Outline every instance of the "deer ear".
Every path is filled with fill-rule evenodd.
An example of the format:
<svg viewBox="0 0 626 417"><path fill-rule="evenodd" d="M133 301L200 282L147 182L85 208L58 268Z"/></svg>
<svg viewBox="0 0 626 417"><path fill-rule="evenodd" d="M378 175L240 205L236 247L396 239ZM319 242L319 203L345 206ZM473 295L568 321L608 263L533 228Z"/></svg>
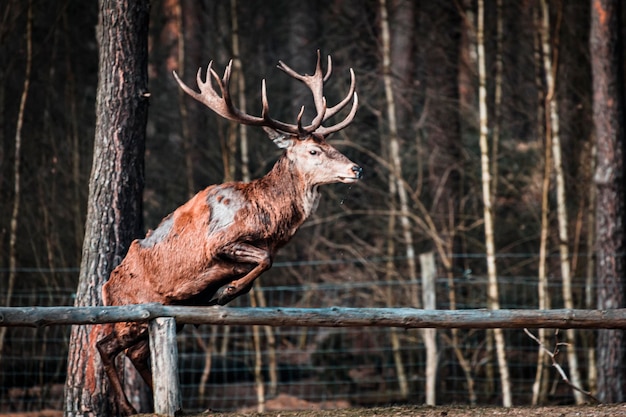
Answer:
<svg viewBox="0 0 626 417"><path fill-rule="evenodd" d="M292 137L289 135L278 131L268 127L263 126L263 130L267 133L269 138L280 148L283 149L287 148L292 145L293 141Z"/></svg>

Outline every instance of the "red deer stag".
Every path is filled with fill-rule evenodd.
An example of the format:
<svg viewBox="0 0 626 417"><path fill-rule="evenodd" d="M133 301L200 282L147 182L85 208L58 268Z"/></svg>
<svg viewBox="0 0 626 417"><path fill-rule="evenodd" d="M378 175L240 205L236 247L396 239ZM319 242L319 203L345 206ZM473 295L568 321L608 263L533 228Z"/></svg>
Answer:
<svg viewBox="0 0 626 417"><path fill-rule="evenodd" d="M362 169L325 141L327 136L344 128L352 122L358 105L354 73L350 69L351 81L349 94L335 106L328 108L323 93L323 84L330 77L332 69L330 55L326 74L322 73L319 51L314 75L301 75L280 61L278 68L305 84L312 93L317 114L308 126L302 124L303 106L294 125L270 118L265 83L262 83L262 115L258 117L246 114L233 105L229 90L232 62L227 66L221 80L209 62L204 82L199 69L197 76L198 92L184 84L174 72L175 78L185 92L224 118L244 124L263 127L275 144L285 150L272 169L263 177L249 183L233 182L209 186L165 218L155 230L149 232L145 238L133 241L125 258L114 270L103 288L104 305L123 305L155 302L165 304L192 305L223 305L249 291L257 277L270 268L277 250L287 243L315 209L319 201L318 185L333 183L353 183L361 177ZM108 325L106 335L96 344L121 413L132 414L135 410L124 395L122 384L114 365L114 358L124 350L147 384L151 386L152 378L148 363L149 355L147 323L117 323ZM321 124L343 109L352 100L352 107L345 119L331 127ZM218 85L219 93L215 90L211 78Z"/></svg>

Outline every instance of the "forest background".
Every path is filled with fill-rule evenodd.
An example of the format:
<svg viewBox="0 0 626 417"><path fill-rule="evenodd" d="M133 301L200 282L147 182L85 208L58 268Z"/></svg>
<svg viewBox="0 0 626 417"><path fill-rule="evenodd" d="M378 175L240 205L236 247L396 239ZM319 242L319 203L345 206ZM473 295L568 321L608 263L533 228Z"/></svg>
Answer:
<svg viewBox="0 0 626 417"><path fill-rule="evenodd" d="M261 131L247 129L248 140L243 147L239 127L220 119L180 92L171 74L175 71L190 84L198 70L212 60L219 73L233 57L237 78L232 87L246 99L248 113L259 114L261 79L266 78L273 114L284 121L294 117L302 104L313 109L306 92L275 68L279 58L301 73L313 71L316 50L333 56L334 76L325 89L331 103L347 92L349 67L355 69L360 106L355 122L330 141L364 168L365 178L359 184L326 186L319 210L276 259L286 267L272 269L261 278L261 286L321 283L407 281L407 292L371 291L371 305L420 307L418 253L435 251L439 275L447 279L446 291L438 297L441 307L460 308L472 297L484 299L485 307L497 308L517 295L498 291L498 281L511 276L536 281L538 297L528 300L528 308L602 308L597 296L613 297L609 305L623 307L623 190L616 193L616 210L601 210L602 168L614 173L617 183L623 181L622 129L609 139L617 142L606 157L605 136L598 134L597 103L616 103L618 126L623 122L623 83L611 84L611 97L594 96L594 63L602 49L593 36L594 1L533 1L467 0L436 2L353 0L230 2L166 0L151 2L148 66L150 99L145 156L144 222L146 231L201 188L214 183L264 175L279 153ZM23 290L76 287L81 260L93 150L98 64L96 34L98 8L95 2L69 1L8 1L0 5L0 202L0 290L10 306L12 293ZM612 30L604 34L614 47L613 61L605 56L619 81L623 76L623 21L621 1L613 1ZM601 223L618 242L608 253L617 272L611 291L598 291L607 263L597 259L598 247L609 241ZM457 292L459 282L485 278L484 294ZM620 356L606 368L624 371ZM583 383L595 392L595 376ZM608 225L597 219L611 212Z"/></svg>

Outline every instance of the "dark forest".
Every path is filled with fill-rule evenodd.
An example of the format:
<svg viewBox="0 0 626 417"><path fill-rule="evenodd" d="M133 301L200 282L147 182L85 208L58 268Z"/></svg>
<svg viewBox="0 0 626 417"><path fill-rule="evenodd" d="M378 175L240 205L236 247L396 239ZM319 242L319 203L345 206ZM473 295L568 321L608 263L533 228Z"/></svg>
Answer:
<svg viewBox="0 0 626 417"><path fill-rule="evenodd" d="M623 42L625 30L622 1L488 0L410 1L406 0L220 1L152 0L148 33L148 78L149 102L145 152L142 234L158 226L160 220L209 184L262 177L281 153L258 127L246 127L247 142L242 146L240 126L219 117L180 91L172 72L192 86L199 67L204 72L210 60L220 76L230 59L234 59L233 96L250 114L261 115L261 82L265 79L273 116L293 123L302 105L306 124L313 116L314 105L306 89L275 67L280 59L300 73L313 73L317 51L332 56L333 76L324 89L330 103L337 103L349 90L349 68L354 69L360 105L353 124L329 138L330 143L363 168L363 179L357 183L325 185L318 210L276 258L276 266L258 280L260 288L319 284L400 283L402 288L372 287L358 306L422 307L419 254L434 252L438 282L437 308L524 306L528 308L624 308L624 87ZM14 294L76 289L80 272L94 150L98 72L98 3L75 0L43 1L7 0L0 5L0 301L8 306L20 304ZM625 369L620 356L616 363L594 350L595 335L569 332L561 337L586 352L566 356L573 382L609 401L623 401L624 390L610 388L622 375L608 375L601 369ZM523 296L502 283L522 280L534 288ZM494 331L494 348L506 342ZM451 346L459 340L453 331L446 340ZM5 338L0 332L0 369ZM545 401L546 387L532 401ZM463 351L452 355L463 367ZM549 331L538 337L549 345ZM585 397L574 394L577 404Z"/></svg>

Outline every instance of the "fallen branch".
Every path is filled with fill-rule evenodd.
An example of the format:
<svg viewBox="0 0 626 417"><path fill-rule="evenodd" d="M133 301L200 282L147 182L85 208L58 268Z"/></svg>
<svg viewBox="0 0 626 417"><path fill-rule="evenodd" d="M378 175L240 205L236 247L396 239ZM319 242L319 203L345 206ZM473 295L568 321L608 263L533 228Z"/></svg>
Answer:
<svg viewBox="0 0 626 417"><path fill-rule="evenodd" d="M560 353L559 346L569 346L569 343L559 342L558 339L558 328L556 331L555 335L557 339L555 345L553 352L546 348L542 342L533 334L526 328L524 328L524 332L539 345L539 348L547 354L550 358L553 366L557 371L561 377L562 380L574 390L586 395L597 403L600 403L600 401L588 391L586 391L575 385L570 381L567 375L556 359L559 353Z"/></svg>

